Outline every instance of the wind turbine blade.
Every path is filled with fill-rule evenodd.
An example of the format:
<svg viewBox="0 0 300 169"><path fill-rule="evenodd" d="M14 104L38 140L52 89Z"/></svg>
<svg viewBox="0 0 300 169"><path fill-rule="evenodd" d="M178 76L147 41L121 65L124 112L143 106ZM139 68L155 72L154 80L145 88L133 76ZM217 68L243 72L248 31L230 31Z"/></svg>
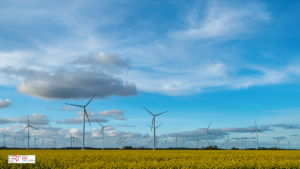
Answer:
<svg viewBox="0 0 300 169"><path fill-rule="evenodd" d="M29 126L29 120L28 115L27 113L28 124Z"/></svg>
<svg viewBox="0 0 300 169"><path fill-rule="evenodd" d="M207 129L209 128L212 122L211 120L211 123L209 125Z"/></svg>
<svg viewBox="0 0 300 169"><path fill-rule="evenodd" d="M208 130L207 131L211 139L211 136Z"/></svg>
<svg viewBox="0 0 300 169"><path fill-rule="evenodd" d="M169 112L167 111L160 113L154 116L158 116L164 113Z"/></svg>
<svg viewBox="0 0 300 169"><path fill-rule="evenodd" d="M90 125L91 127L90 120L89 119L86 111L84 107L84 112L88 119Z"/></svg>
<svg viewBox="0 0 300 169"><path fill-rule="evenodd" d="M84 106L72 104L66 103L63 104L71 105L79 107L84 107Z"/></svg>
<svg viewBox="0 0 300 169"><path fill-rule="evenodd" d="M1 129L1 131L3 134L4 135L5 135L3 131Z"/></svg>
<svg viewBox="0 0 300 169"><path fill-rule="evenodd" d="M85 106L86 107L92 100L96 95L97 95L98 91L90 100Z"/></svg>
<svg viewBox="0 0 300 169"><path fill-rule="evenodd" d="M21 132L26 129L29 125L28 125L21 131L19 132Z"/></svg>
<svg viewBox="0 0 300 169"><path fill-rule="evenodd" d="M103 127L97 120L96 121Z"/></svg>
<svg viewBox="0 0 300 169"><path fill-rule="evenodd" d="M265 133L259 130L256 131L258 131L264 134Z"/></svg>
<svg viewBox="0 0 300 169"><path fill-rule="evenodd" d="M160 124L160 125L156 127L156 129L163 124L164 123Z"/></svg>
<svg viewBox="0 0 300 169"><path fill-rule="evenodd" d="M256 131L255 129L247 138Z"/></svg>
<svg viewBox="0 0 300 169"><path fill-rule="evenodd" d="M154 116L150 111L143 106L142 107L146 110L150 113L150 114Z"/></svg>
<svg viewBox="0 0 300 169"><path fill-rule="evenodd" d="M153 127L154 121L155 115L154 117L153 115L152 125ZM154 127L155 127L155 126L154 125Z"/></svg>
<svg viewBox="0 0 300 169"><path fill-rule="evenodd" d="M29 127L31 127L35 129L39 130L39 129L29 125Z"/></svg>

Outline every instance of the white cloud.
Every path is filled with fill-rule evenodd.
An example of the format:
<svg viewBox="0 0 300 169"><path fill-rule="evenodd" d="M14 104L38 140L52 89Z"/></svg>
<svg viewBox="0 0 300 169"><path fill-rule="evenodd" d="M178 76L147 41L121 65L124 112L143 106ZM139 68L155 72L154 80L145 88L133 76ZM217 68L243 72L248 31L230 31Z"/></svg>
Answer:
<svg viewBox="0 0 300 169"><path fill-rule="evenodd" d="M8 99L3 99L5 100L0 100L0 109L3 108L9 107L12 103L12 101Z"/></svg>
<svg viewBox="0 0 300 169"><path fill-rule="evenodd" d="M124 111L120 110L113 109L111 110L102 111L98 112L98 114L104 117L110 117L115 119L116 120L124 120L125 118L123 116Z"/></svg>
<svg viewBox="0 0 300 169"><path fill-rule="evenodd" d="M5 74L8 76L13 76L20 77L25 79L17 86L17 91L23 94L27 94L34 97L45 99L57 99L61 98L65 99L70 98L89 98L95 94L95 92L98 92L97 98L104 98L110 96L110 95L127 96L137 95L138 93L135 84L130 82L124 81L119 78L115 78L113 75L104 73L99 71L90 71L79 69L76 71L69 71L62 69L57 70L54 74L41 70L36 70L25 68L15 69L14 67L8 66L9 67L0 68L0 73Z"/></svg>

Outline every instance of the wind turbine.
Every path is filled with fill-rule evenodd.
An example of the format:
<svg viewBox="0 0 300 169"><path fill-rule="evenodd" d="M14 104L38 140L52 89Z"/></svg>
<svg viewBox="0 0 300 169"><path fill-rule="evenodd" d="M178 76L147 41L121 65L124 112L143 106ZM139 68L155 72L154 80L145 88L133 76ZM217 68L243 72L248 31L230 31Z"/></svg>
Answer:
<svg viewBox="0 0 300 169"><path fill-rule="evenodd" d="M227 140L225 138L226 144L226 149L228 150L229 145L228 141L229 143L229 136Z"/></svg>
<svg viewBox="0 0 300 169"><path fill-rule="evenodd" d="M278 146L280 150L280 146L279 141L282 139L275 139L278 141Z"/></svg>
<svg viewBox="0 0 300 169"><path fill-rule="evenodd" d="M72 138L74 143L74 141L75 137L72 136L70 131L70 134L71 146L72 149Z"/></svg>
<svg viewBox="0 0 300 169"><path fill-rule="evenodd" d="M30 127L34 129L38 129L30 125L28 116L27 114L28 124L21 132L27 128L28 130L28 137L27 135L28 139L27 149L29 149L29 142L30 138L29 129Z"/></svg>
<svg viewBox="0 0 300 169"><path fill-rule="evenodd" d="M125 146L126 148L125 144L125 140L126 140L128 136L126 137L122 137L124 142L123 148L126 149Z"/></svg>
<svg viewBox="0 0 300 169"><path fill-rule="evenodd" d="M82 143L82 150L84 150L84 143L85 139L84 141L85 135L85 116L87 116L90 126L91 126L87 113L85 108L87 107L85 106L89 106L88 105L91 101L97 94L99 92L97 92L86 105L80 106L82 105L78 105L66 103L64 104L75 106L84 108L83 121L83 128Z"/></svg>
<svg viewBox="0 0 300 169"><path fill-rule="evenodd" d="M54 148L56 148L56 143L59 142L55 139L53 142L55 146Z"/></svg>
<svg viewBox="0 0 300 169"><path fill-rule="evenodd" d="M156 130L155 123L155 117L167 112L169 111L165 111L161 113L155 115L148 110L143 106L142 107L150 113L153 117L152 124L152 126L151 131L153 127L153 134L154 132L153 137L153 141L154 139L153 144L153 150L155 150L155 137L156 139L155 132L155 128Z"/></svg>
<svg viewBox="0 0 300 169"><path fill-rule="evenodd" d="M206 130L207 132L207 148L208 146L208 133L210 136L211 138L211 136L208 130L212 122L211 122L208 127L203 130Z"/></svg>
<svg viewBox="0 0 300 169"><path fill-rule="evenodd" d="M289 149L290 151L290 143L288 139Z"/></svg>
<svg viewBox="0 0 300 169"><path fill-rule="evenodd" d="M177 138L177 134L175 139L174 137L176 148L177 151L177 141L179 141Z"/></svg>
<svg viewBox="0 0 300 169"><path fill-rule="evenodd" d="M107 126L103 126L96 120L102 128L101 130L102 138L102 150L104 150L104 128L111 126L112 125Z"/></svg>
<svg viewBox="0 0 300 169"><path fill-rule="evenodd" d="M2 131L4 138L3 137L4 141L4 147L2 148L5 148L5 136L9 136L10 135L5 135L3 131Z"/></svg>
<svg viewBox="0 0 300 169"><path fill-rule="evenodd" d="M165 143L165 150L166 148L166 142L167 140L163 138Z"/></svg>
<svg viewBox="0 0 300 169"><path fill-rule="evenodd" d="M236 134L237 138L238 149L240 149L239 144L239 139L237 135Z"/></svg>
<svg viewBox="0 0 300 169"><path fill-rule="evenodd" d="M253 133L256 132L256 144L256 149L258 149L258 133L257 132L259 132L263 133L263 132L257 129L256 120L255 123L255 129L248 137Z"/></svg>
<svg viewBox="0 0 300 169"><path fill-rule="evenodd" d="M245 143L245 150L246 148L246 139L248 138L241 138L244 139Z"/></svg>
<svg viewBox="0 0 300 169"><path fill-rule="evenodd" d="M35 150L36 148L36 140L40 139L38 138L36 138L36 134L34 139L35 141Z"/></svg>
<svg viewBox="0 0 300 169"><path fill-rule="evenodd" d="M202 141L200 140L196 137L197 148L198 150L199 141Z"/></svg>
<svg viewBox="0 0 300 169"><path fill-rule="evenodd" d="M43 143L46 139L45 140L41 138L42 142L42 150L43 148Z"/></svg>
<svg viewBox="0 0 300 169"><path fill-rule="evenodd" d="M16 140L20 140L17 138L17 132L14 134L16 134L14 138L11 139L14 140L15 140L15 150L16 148Z"/></svg>

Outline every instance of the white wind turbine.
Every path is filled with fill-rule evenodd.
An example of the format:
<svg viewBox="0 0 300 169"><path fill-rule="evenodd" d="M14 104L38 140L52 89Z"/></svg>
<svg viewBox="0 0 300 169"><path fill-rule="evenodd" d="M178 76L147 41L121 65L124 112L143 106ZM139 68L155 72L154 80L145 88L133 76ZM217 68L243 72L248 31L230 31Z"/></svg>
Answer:
<svg viewBox="0 0 300 169"><path fill-rule="evenodd" d="M237 138L238 149L240 149L239 144L239 139L237 135L236 134Z"/></svg>
<svg viewBox="0 0 300 169"><path fill-rule="evenodd" d="M126 137L122 137L124 142L123 148L126 149L125 146L125 140L126 140L128 136Z"/></svg>
<svg viewBox="0 0 300 169"><path fill-rule="evenodd" d="M3 131L2 130L4 142L4 147L2 148L5 148L5 136L9 136L10 135L5 135Z"/></svg>
<svg viewBox="0 0 300 169"><path fill-rule="evenodd" d="M74 142L75 137L72 136L70 131L70 135L71 147L72 149L72 141ZM74 140L72 140L72 139L73 139Z"/></svg>
<svg viewBox="0 0 300 169"><path fill-rule="evenodd" d="M14 134L16 134L14 138L11 139L14 140L15 140L15 150L16 148L16 140L20 140L17 138L17 132Z"/></svg>
<svg viewBox="0 0 300 169"><path fill-rule="evenodd" d="M288 139L289 151L290 149L290 143Z"/></svg>
<svg viewBox="0 0 300 169"><path fill-rule="evenodd" d="M156 139L155 132L155 128L156 130L155 123L155 117L167 112L169 111L165 111L161 113L155 115L148 110L144 107L142 105L142 107L150 113L153 117L152 123L153 131L154 135L153 133L153 150L155 150L155 137Z"/></svg>
<svg viewBox="0 0 300 169"><path fill-rule="evenodd" d="M174 137L176 149L177 151L177 141L179 141L177 138L177 134L175 139Z"/></svg>
<svg viewBox="0 0 300 169"><path fill-rule="evenodd" d="M196 136L196 140L197 148L198 150L199 142L202 140L199 140Z"/></svg>
<svg viewBox="0 0 300 169"><path fill-rule="evenodd" d="M38 138L36 138L36 134L34 139L35 143L35 150L36 148L36 140L40 139Z"/></svg>
<svg viewBox="0 0 300 169"><path fill-rule="evenodd" d="M275 139L278 141L278 146L280 150L280 144L279 143L281 139Z"/></svg>
<svg viewBox="0 0 300 169"><path fill-rule="evenodd" d="M166 142L167 140L163 138L165 143L165 150L166 148Z"/></svg>
<svg viewBox="0 0 300 169"><path fill-rule="evenodd" d="M99 92L97 92L86 105L80 106L82 105L78 105L66 103L64 104L75 106L84 108L83 119L83 128L82 143L82 150L84 150L84 143L85 139L84 141L85 135L85 116L87 116L90 126L91 126L87 113L85 108L87 107L85 106L89 106L88 105L97 94Z"/></svg>
<svg viewBox="0 0 300 169"><path fill-rule="evenodd" d="M255 129L248 137L253 133L256 132L256 144L256 149L258 149L258 133L257 132L259 132L263 133L263 132L257 129L256 120L255 123Z"/></svg>
<svg viewBox="0 0 300 169"><path fill-rule="evenodd" d="M41 138L42 142L42 150L43 148L43 142L48 139L45 139L45 140Z"/></svg>
<svg viewBox="0 0 300 169"><path fill-rule="evenodd" d="M27 135L28 139L28 143L27 141L28 145L27 143L27 149L29 149L29 142L30 138L29 129L30 127L34 129L38 129L30 125L28 116L27 114L28 124L21 132L27 128L28 130L28 137Z"/></svg>
<svg viewBox="0 0 300 169"><path fill-rule="evenodd" d="M208 130L212 122L211 122L208 127L203 130L206 130L207 132L207 148L208 146L208 133L210 136L211 138L211 136Z"/></svg>
<svg viewBox="0 0 300 169"><path fill-rule="evenodd" d="M246 139L248 138L241 138L244 139L245 143L245 150L246 148Z"/></svg>
<svg viewBox="0 0 300 169"><path fill-rule="evenodd" d="M110 125L108 126L103 126L96 120L102 128L101 130L102 138L102 150L104 150L104 129L107 127L112 126Z"/></svg>

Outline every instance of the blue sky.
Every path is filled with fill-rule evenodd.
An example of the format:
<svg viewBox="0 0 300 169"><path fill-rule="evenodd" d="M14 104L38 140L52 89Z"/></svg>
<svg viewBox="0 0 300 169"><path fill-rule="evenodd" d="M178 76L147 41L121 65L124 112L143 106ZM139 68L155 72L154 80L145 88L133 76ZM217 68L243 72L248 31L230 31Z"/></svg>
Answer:
<svg viewBox="0 0 300 169"><path fill-rule="evenodd" d="M85 104L95 93L99 92L95 99L88 105L87 109L92 127L86 122L86 146L91 146L93 138L95 146L100 147L100 129L96 119L105 125L113 125L105 131L106 147L117 146L116 139L127 136L126 145L145 146L147 139L152 139L153 134L147 124L151 124L152 117L142 106L156 114L168 110L168 112L156 118L156 124L164 123L156 130L159 141L158 147L164 147L162 138L168 138L168 148L175 145L172 139L176 136L187 143L179 142L179 146L195 147L195 138L202 139L200 145L205 145L206 135L204 128L212 121L210 132L215 136L215 144L220 145L228 135L235 142L237 137L247 137L254 130L255 120L264 134L259 134L259 146L274 147L274 139L281 138L280 147L288 147L287 140L291 141L291 148L299 148L299 129L300 69L299 49L300 37L299 1L294 1L142 1L76 1L11 1L1 2L0 9L0 117L1 130L6 134L13 135L23 129L27 123L27 113L32 125L41 129L31 133L39 138L57 139L59 146L69 146L69 132L81 139L83 110L65 105L64 103ZM255 136L253 133L248 140L247 146L254 147ZM27 133L22 132L17 135L23 138ZM8 146L13 146L13 141L7 141ZM22 146L22 141L18 141L17 145Z"/></svg>

